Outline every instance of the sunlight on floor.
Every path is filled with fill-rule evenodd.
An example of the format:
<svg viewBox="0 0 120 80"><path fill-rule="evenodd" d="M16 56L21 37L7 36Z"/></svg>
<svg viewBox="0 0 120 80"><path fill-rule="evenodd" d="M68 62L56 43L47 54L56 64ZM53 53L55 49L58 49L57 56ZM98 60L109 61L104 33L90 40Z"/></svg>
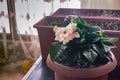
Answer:
<svg viewBox="0 0 120 80"><path fill-rule="evenodd" d="M23 76L24 75L18 72L13 73L12 74L10 73L6 73L2 74L2 77L1 75L0 80L21 80Z"/></svg>
<svg viewBox="0 0 120 80"><path fill-rule="evenodd" d="M24 61L17 61L19 62L8 64L10 65L3 65L5 66L1 65L3 66L0 65L0 72L1 70L0 75L0 80L21 80L24 75L23 73L22 66L22 62Z"/></svg>

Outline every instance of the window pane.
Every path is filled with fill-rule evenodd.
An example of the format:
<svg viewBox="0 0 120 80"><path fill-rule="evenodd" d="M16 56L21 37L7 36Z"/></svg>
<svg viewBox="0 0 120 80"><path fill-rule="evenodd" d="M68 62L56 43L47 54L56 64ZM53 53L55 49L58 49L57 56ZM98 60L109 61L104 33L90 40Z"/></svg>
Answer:
<svg viewBox="0 0 120 80"><path fill-rule="evenodd" d="M4 26L5 28L7 33L10 33L9 23L8 14L7 4L6 0L2 0L4 1L0 1L0 34L2 32L3 28Z"/></svg>
<svg viewBox="0 0 120 80"><path fill-rule="evenodd" d="M35 28L33 28L33 25L37 22L42 18L45 16L51 15L51 14L59 8L80 8L80 1L78 0L73 1L75 0L16 0L15 5L16 11L17 25L19 30L21 34L25 34L26 30L27 32L28 33L37 34L37 32Z"/></svg>
<svg viewBox="0 0 120 80"><path fill-rule="evenodd" d="M23 1L19 0L16 0L15 4L16 12L16 19L18 28L21 34L25 34L26 31L28 34L37 34L37 32L35 28L33 28L33 25L38 21L44 16L44 12L42 11L44 11L43 2L42 0L30 0L26 1L28 0Z"/></svg>

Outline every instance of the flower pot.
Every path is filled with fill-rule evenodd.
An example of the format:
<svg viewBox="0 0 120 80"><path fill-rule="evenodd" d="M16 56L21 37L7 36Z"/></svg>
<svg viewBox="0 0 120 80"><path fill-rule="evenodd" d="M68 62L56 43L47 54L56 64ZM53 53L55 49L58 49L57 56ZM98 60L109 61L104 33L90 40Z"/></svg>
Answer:
<svg viewBox="0 0 120 80"><path fill-rule="evenodd" d="M39 39L41 47L41 51L43 59L46 59L49 52L50 46L50 45L54 40L55 36L54 35L53 29L53 25L63 26L63 23L64 17L63 17L47 16L45 17L34 25L35 28L37 28ZM89 17L85 17L85 16L81 18L85 19L90 25L95 25L102 26L103 29L105 29L105 33L109 35L109 36L116 37L120 38L120 33L120 31L113 30L111 29L115 29L111 26L111 28L107 28L103 26L106 26L106 23L112 23L110 24L114 23L113 24L117 21L120 21L116 18L112 19L113 18L101 18ZM118 64L120 67L120 57L119 59L120 55L120 49L119 51L120 45L119 46L120 42L120 39L119 40L116 44L117 44L117 48L114 49L113 52L117 58ZM116 24L119 25L120 23ZM120 30L119 27L118 30ZM112 30L109 30L110 29Z"/></svg>
<svg viewBox="0 0 120 80"><path fill-rule="evenodd" d="M48 67L54 71L55 79L56 80L105 80L109 79L107 77L109 72L110 72L115 68L117 64L115 56L111 53L113 61L114 62L109 62L106 64L98 67L92 68L75 68L67 66L62 65L56 62L53 63L51 60L50 55L48 55L47 59L47 63Z"/></svg>
<svg viewBox="0 0 120 80"><path fill-rule="evenodd" d="M117 65L120 66L120 44L119 46L120 42L120 26L119 28L120 23L119 19L115 18L117 19L113 18L115 19L109 18L86 18L86 21L91 25L96 25L97 27L97 25L102 27L103 30L104 28L104 33L111 37L115 37L119 38L119 39L116 44L116 48L112 49L113 52L117 60ZM109 24L107 25L112 24L114 24L112 25L109 27L108 28L106 24ZM115 26L114 23L117 23L117 29L116 27L115 29L116 25Z"/></svg>
<svg viewBox="0 0 120 80"><path fill-rule="evenodd" d="M57 22L61 21L61 19L62 19L63 22L63 18L61 18L60 20L60 18L58 19L59 18L47 16L45 17L33 26L36 28L37 28L39 39L41 48L42 58L45 59L46 59L48 55L51 42L55 41L54 40L54 36L55 38L53 30L52 22L56 22L57 20ZM51 24L47 23L50 22L51 22ZM61 22L58 24L60 25Z"/></svg>
<svg viewBox="0 0 120 80"><path fill-rule="evenodd" d="M115 31L109 30L105 30L104 33L111 37L118 37L119 39L116 43L117 48L112 49L112 51L114 54L116 58L117 62L117 66L120 66L120 31Z"/></svg>
<svg viewBox="0 0 120 80"><path fill-rule="evenodd" d="M53 0L44 0L44 2L48 2L48 3L52 1Z"/></svg>
<svg viewBox="0 0 120 80"><path fill-rule="evenodd" d="M54 37L54 35L52 23L55 24L52 22L56 22L59 23L60 26L60 23L63 24L60 22L58 21L63 21L64 18L63 17L59 18L47 16L48 17L45 17L33 26L36 28L37 28L39 39L41 48L42 58L45 59L47 58L49 52L50 46L50 45L54 40L55 35Z"/></svg>
<svg viewBox="0 0 120 80"><path fill-rule="evenodd" d="M119 11L120 11L120 10L116 10L114 9L115 10L111 9L81 9L67 8L59 8L55 13L54 12L52 16L61 16L74 15L83 16L92 17L90 16L94 17L92 16L97 17L102 17L100 16L109 17L117 17L115 18L120 17Z"/></svg>

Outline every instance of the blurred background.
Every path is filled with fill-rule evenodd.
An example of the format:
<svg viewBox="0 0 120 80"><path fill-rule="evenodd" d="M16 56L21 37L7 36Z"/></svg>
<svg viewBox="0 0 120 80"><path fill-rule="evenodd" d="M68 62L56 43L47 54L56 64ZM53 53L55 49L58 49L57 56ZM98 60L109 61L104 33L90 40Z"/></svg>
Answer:
<svg viewBox="0 0 120 80"><path fill-rule="evenodd" d="M33 25L39 21L41 19L46 16L52 15L57 9L62 8L72 8L79 9L83 8L92 9L115 9L120 10L120 0L0 0L0 69L1 71L0 76L0 80L21 80L21 79L29 69L32 65L39 57L41 53L38 36L37 30L34 27L33 29Z"/></svg>

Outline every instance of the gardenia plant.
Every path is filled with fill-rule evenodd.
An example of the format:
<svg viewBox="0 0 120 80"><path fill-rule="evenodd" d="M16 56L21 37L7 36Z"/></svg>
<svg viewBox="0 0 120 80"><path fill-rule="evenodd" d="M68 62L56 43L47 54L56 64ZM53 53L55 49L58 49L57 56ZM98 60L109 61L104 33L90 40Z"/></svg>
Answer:
<svg viewBox="0 0 120 80"><path fill-rule="evenodd" d="M64 27L62 27L54 26L53 30L55 33L55 39L57 42L52 43L50 49L50 55L53 62L55 61L66 66L82 68L88 68L95 67L108 63L110 61L112 61L111 54L111 48L113 48L115 47L114 43L118 40L117 38L113 38L109 37L103 33L102 29L98 26L91 26L88 24L81 18L77 16L73 15L70 15L65 18L63 24L64 22Z"/></svg>

